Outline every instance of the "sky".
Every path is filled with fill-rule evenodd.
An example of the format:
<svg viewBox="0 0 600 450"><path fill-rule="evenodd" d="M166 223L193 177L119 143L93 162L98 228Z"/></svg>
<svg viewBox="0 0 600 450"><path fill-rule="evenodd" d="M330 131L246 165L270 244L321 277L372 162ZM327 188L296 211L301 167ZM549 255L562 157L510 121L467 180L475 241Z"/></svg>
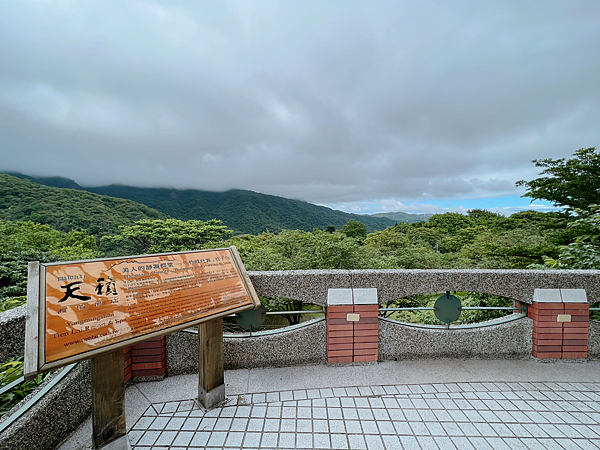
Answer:
<svg viewBox="0 0 600 450"><path fill-rule="evenodd" d="M22 0L0 2L0 171L16 171L31 175L70 177L83 186L118 184L220 191L235 188L292 198L355 213L394 211L433 213L483 208L508 214L523 209L549 210L550 203L521 197L526 191L514 182L539 175L532 159L569 157L579 148L600 146L600 2L571 0L465 1L271 1Z"/></svg>

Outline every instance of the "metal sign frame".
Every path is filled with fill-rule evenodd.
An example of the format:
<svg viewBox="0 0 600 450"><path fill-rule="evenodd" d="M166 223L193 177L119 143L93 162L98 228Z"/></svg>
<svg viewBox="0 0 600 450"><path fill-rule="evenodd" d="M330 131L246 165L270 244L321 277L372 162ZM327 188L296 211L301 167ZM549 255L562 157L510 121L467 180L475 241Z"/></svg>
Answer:
<svg viewBox="0 0 600 450"><path fill-rule="evenodd" d="M24 372L26 379L33 378L39 373L60 367L150 339L164 335L215 319L246 310L260 307L260 302L235 246L227 248L181 252L174 252L157 254L128 256L124 257L42 264L38 262L29 262L27 297L27 307ZM127 260L146 257L157 257L175 255L186 255L198 253L220 251L229 250L233 264L239 275L244 290L252 303L211 314L206 314L201 318L189 320L179 324L159 330L145 333L67 357L48 362L46 360L46 292L45 267L61 265L119 260Z"/></svg>

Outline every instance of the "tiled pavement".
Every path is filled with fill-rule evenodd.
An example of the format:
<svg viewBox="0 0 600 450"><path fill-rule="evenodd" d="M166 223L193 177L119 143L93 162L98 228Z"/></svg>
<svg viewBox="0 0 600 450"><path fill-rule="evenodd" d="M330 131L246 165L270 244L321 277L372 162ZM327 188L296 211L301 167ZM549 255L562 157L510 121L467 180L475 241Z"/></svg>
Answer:
<svg viewBox="0 0 600 450"><path fill-rule="evenodd" d="M600 378L598 382L468 382L429 384L410 384L290 390L232 396L224 406L205 412L192 400L150 404L129 432L130 443L135 450L182 449L293 449L297 448L390 450L395 449L477 449L600 449Z"/></svg>

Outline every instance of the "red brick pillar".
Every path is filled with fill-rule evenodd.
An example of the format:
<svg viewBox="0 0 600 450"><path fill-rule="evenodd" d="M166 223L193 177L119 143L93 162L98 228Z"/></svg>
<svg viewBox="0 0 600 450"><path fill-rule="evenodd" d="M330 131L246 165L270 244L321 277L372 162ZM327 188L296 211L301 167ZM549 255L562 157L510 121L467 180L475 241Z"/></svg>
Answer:
<svg viewBox="0 0 600 450"><path fill-rule="evenodd" d="M125 382L132 378L147 377L163 377L166 373L166 337L162 336L139 343L124 349L125 367Z"/></svg>
<svg viewBox="0 0 600 450"><path fill-rule="evenodd" d="M533 341L532 356L542 359L578 359L587 358L588 348L589 316L589 306L584 289L535 289L533 304L528 309L528 315L533 321Z"/></svg>
<svg viewBox="0 0 600 450"><path fill-rule="evenodd" d="M328 303L326 315L327 323L327 357L328 363L341 363L378 361L378 312L377 293L376 289L330 289L328 295Z"/></svg>
<svg viewBox="0 0 600 450"><path fill-rule="evenodd" d="M327 307L326 313L327 331L327 359L328 363L346 363L353 362L354 340L354 327L353 322L347 322L347 315L354 312L354 305L332 305Z"/></svg>
<svg viewBox="0 0 600 450"><path fill-rule="evenodd" d="M131 356L132 352L132 348L130 345L129 347L125 347L123 350L124 358L124 381L125 383L129 381L132 377L132 360Z"/></svg>

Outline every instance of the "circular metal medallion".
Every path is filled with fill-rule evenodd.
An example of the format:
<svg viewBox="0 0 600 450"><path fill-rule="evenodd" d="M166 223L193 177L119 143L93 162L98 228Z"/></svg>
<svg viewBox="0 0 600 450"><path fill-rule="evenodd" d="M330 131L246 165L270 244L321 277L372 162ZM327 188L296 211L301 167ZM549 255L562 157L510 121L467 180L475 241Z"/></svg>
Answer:
<svg viewBox="0 0 600 450"><path fill-rule="evenodd" d="M437 318L443 323L448 324L456 320L460 317L461 313L462 307L460 300L448 292L440 297L436 300L434 307L434 312Z"/></svg>
<svg viewBox="0 0 600 450"><path fill-rule="evenodd" d="M242 328L247 331L257 331L261 326L264 322L266 317L266 309L263 304L259 308L246 310L236 314L236 321L238 325Z"/></svg>

